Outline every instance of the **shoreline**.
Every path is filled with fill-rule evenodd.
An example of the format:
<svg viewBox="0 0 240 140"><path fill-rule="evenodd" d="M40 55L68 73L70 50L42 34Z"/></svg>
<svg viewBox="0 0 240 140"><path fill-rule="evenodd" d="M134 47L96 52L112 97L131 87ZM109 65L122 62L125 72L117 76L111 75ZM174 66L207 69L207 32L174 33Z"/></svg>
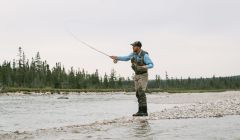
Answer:
<svg viewBox="0 0 240 140"><path fill-rule="evenodd" d="M7 88L3 88L0 90L0 94L12 94L16 93L29 94L29 95L34 94L48 94L46 95L55 94L63 94L82 93L89 93L87 94L95 93L102 94L102 93L106 94L119 93L126 93L126 94L134 92L134 89L62 89L44 88L17 88L5 87ZM146 93L150 94L169 93L197 93L216 92L237 91L240 91L240 89L147 89Z"/></svg>

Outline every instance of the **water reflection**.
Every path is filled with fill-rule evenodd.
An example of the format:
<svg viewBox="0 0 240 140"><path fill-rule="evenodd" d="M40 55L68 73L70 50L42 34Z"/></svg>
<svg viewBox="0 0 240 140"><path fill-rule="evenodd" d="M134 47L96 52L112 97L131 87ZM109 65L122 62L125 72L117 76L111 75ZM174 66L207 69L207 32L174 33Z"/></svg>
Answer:
<svg viewBox="0 0 240 140"><path fill-rule="evenodd" d="M142 138L148 140L154 139L153 138L151 134L151 127L148 121L149 120L143 119L142 120L135 122L133 126L132 132L132 136L135 138L140 138L140 139Z"/></svg>

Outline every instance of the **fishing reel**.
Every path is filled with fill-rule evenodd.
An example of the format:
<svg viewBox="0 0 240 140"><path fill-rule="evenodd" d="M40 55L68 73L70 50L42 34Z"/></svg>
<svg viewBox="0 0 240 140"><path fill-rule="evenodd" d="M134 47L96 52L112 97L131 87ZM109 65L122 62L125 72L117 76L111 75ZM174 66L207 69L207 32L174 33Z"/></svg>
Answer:
<svg viewBox="0 0 240 140"><path fill-rule="evenodd" d="M113 63L117 64L116 63L119 61L117 59L113 59Z"/></svg>

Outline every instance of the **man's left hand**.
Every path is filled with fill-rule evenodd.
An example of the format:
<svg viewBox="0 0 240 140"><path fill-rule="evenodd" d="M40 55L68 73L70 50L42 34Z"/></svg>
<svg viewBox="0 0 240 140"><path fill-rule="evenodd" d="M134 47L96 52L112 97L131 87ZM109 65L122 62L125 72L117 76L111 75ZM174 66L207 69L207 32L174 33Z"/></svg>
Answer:
<svg viewBox="0 0 240 140"><path fill-rule="evenodd" d="M137 70L146 70L147 68L147 66L137 66L137 68L136 66Z"/></svg>
<svg viewBox="0 0 240 140"><path fill-rule="evenodd" d="M147 68L146 64L145 66L140 66L144 69L148 69Z"/></svg>

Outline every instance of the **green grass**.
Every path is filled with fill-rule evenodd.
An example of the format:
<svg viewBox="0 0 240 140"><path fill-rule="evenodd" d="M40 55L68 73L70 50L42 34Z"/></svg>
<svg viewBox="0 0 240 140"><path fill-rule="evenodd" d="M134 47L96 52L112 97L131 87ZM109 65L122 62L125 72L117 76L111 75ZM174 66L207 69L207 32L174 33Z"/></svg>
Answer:
<svg viewBox="0 0 240 140"><path fill-rule="evenodd" d="M50 92L51 94L56 93L60 94L61 93L65 93L67 94L71 92L78 92L76 93L85 92L129 92L134 90L130 89L62 89L46 88L20 88L6 87L8 88L3 88L1 91L1 93L5 93L9 92L12 93L19 92L23 92L25 94L30 94L32 92L41 93L45 93Z"/></svg>
<svg viewBox="0 0 240 140"><path fill-rule="evenodd" d="M149 89L150 94L152 92L160 92L175 93L198 93L213 92L223 92L232 90L234 89Z"/></svg>
<svg viewBox="0 0 240 140"><path fill-rule="evenodd" d="M61 94L59 93L68 94L71 92L76 92L78 93L83 92L87 93L88 92L125 92L134 92L134 89L63 89L45 88L22 88L4 87L0 92L3 93L10 93L21 92L24 94L31 94L32 92L39 93L47 93L47 92L52 94L54 93ZM147 93L159 92L159 93L163 92L172 93L196 93L213 92L220 92L236 90L237 89L193 89L195 90L189 89L147 89Z"/></svg>

